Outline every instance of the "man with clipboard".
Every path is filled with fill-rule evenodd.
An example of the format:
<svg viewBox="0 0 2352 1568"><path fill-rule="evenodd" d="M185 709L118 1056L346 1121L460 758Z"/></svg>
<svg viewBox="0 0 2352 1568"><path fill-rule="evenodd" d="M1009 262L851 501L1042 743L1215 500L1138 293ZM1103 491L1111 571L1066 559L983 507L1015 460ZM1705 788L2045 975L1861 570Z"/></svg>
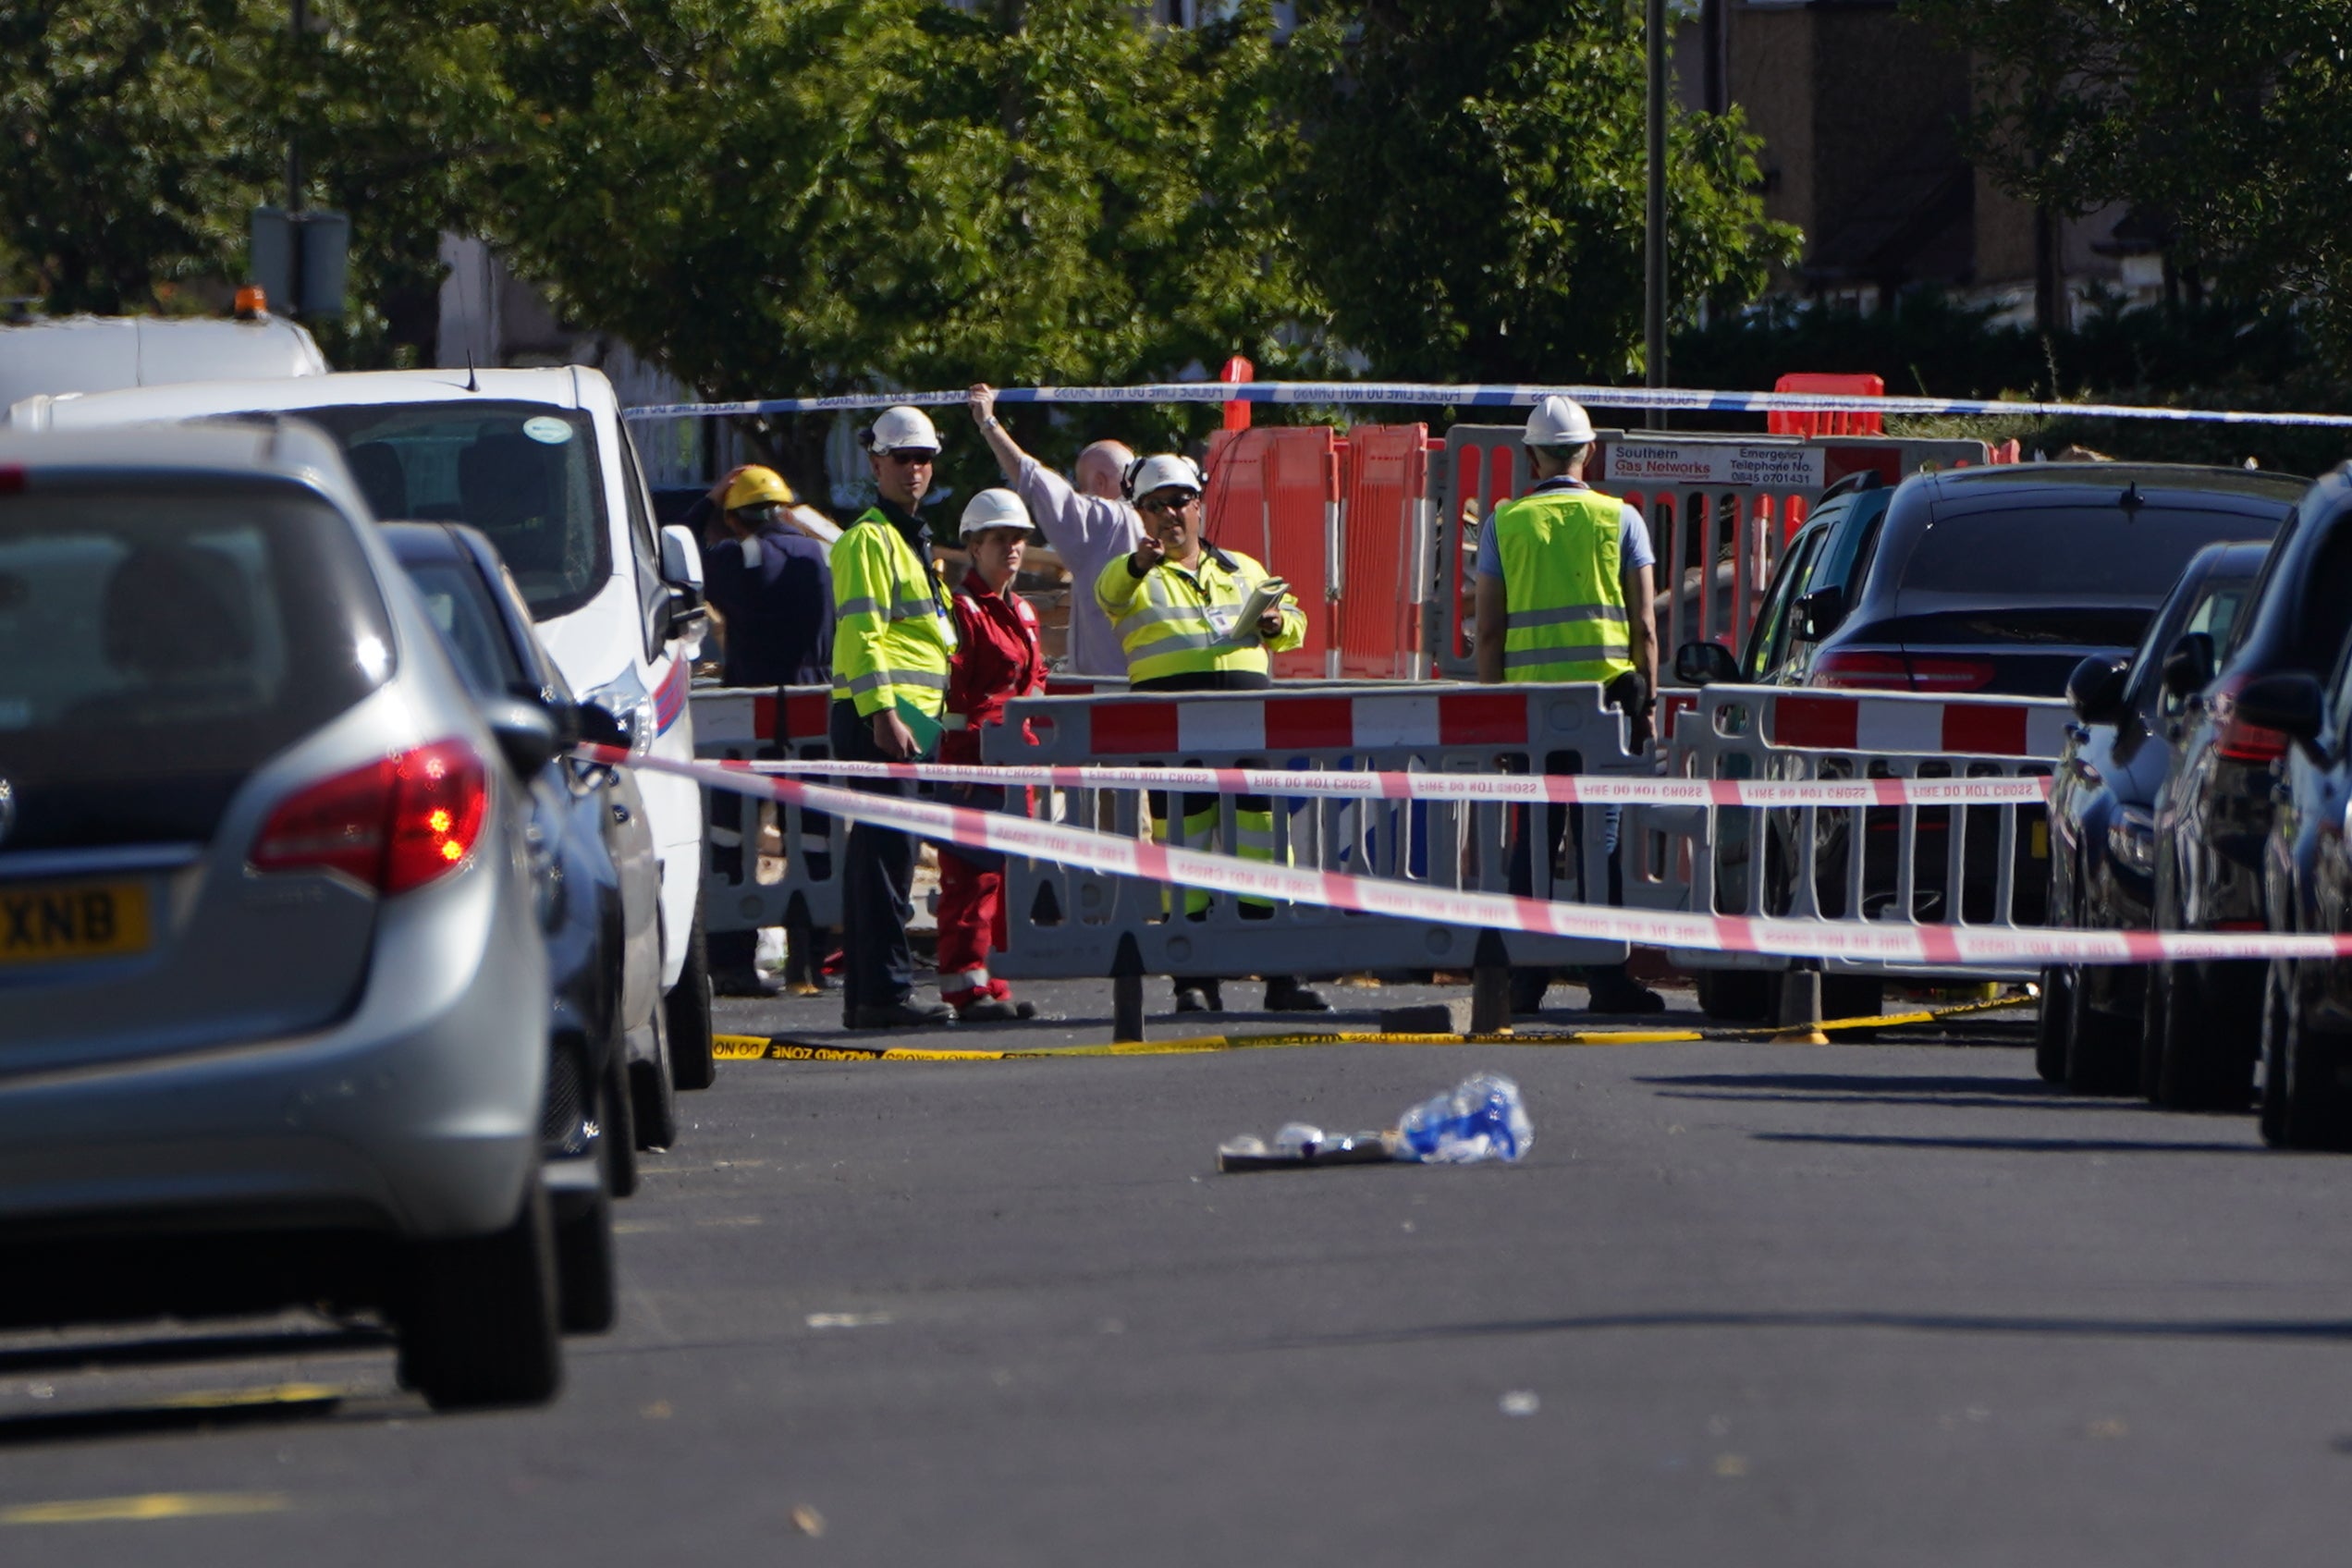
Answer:
<svg viewBox="0 0 2352 1568"><path fill-rule="evenodd" d="M1111 560L1094 583L1096 598L1122 642L1132 690L1141 692L1268 689L1271 685L1269 654L1295 648L1304 643L1307 621L1284 584L1248 556L1207 546L1201 540L1204 482L1198 469L1183 456L1165 454L1137 460L1125 473L1121 488L1140 514L1145 535L1132 554ZM1241 858L1272 862L1277 843L1272 800L1244 795L1236 800L1234 852ZM1328 1011L1329 1002L1291 975L1267 976L1267 1011ZM1185 845L1201 849L1215 835L1220 813L1215 794L1186 794L1182 799ZM1223 1011L1218 978L1178 976L1174 981L1176 1011ZM1168 803L1163 792L1150 795L1155 840L1166 841ZM1187 889L1186 913L1206 914L1207 894ZM1271 916L1271 908L1262 900L1243 899L1243 917Z"/></svg>

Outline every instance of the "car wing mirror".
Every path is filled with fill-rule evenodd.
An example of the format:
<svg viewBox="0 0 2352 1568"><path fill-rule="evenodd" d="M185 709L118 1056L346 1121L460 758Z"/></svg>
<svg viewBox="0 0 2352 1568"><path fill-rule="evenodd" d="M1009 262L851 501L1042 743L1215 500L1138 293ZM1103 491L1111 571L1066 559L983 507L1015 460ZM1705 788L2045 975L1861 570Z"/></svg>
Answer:
<svg viewBox="0 0 2352 1568"><path fill-rule="evenodd" d="M621 720L602 704L583 701L573 707L574 742L600 745L626 752L631 749L631 737Z"/></svg>
<svg viewBox="0 0 2352 1568"><path fill-rule="evenodd" d="M511 698L493 698L483 704L484 716L503 757L518 776L527 780L538 774L557 753L557 727L544 705Z"/></svg>
<svg viewBox="0 0 2352 1568"><path fill-rule="evenodd" d="M1799 597L1795 606L1796 633L1802 640L1817 642L1828 636L1845 618L1846 608L1843 588L1832 585L1814 590Z"/></svg>
<svg viewBox="0 0 2352 1568"><path fill-rule="evenodd" d="M2084 724L2110 723L2122 715L2128 663L2125 659L2107 655L2093 655L2079 662L2066 681L2065 699Z"/></svg>
<svg viewBox="0 0 2352 1568"><path fill-rule="evenodd" d="M2260 677L2249 681L2235 695L2235 715L2248 723L2279 731L2295 741L2308 745L2316 741L2323 723L2324 693L2318 680L2307 672L2288 671Z"/></svg>
<svg viewBox="0 0 2352 1568"><path fill-rule="evenodd" d="M690 587L697 592L697 603L704 582L700 549L691 530L680 524L669 524L661 528L659 540L661 573L664 580L673 585Z"/></svg>
<svg viewBox="0 0 2352 1568"><path fill-rule="evenodd" d="M2167 696L2181 703L2203 690L2215 674L2215 651L2211 634L2200 631L2186 633L2175 642L2162 668L2162 685Z"/></svg>
<svg viewBox="0 0 2352 1568"><path fill-rule="evenodd" d="M1677 682L1691 686L1703 686L1712 683L1736 683L1741 676L1736 662L1729 650L1710 640L1684 643L1676 650L1674 670Z"/></svg>

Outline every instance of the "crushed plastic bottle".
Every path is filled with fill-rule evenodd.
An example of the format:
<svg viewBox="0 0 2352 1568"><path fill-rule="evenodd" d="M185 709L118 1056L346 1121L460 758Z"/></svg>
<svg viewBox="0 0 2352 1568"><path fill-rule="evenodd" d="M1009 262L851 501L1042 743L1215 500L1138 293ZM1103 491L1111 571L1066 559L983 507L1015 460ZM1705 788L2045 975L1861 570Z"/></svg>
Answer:
<svg viewBox="0 0 2352 1568"><path fill-rule="evenodd" d="M1532 1143L1533 1130L1515 1083L1496 1073L1479 1073L1407 1111L1398 1126L1403 1157L1427 1163L1472 1163L1489 1159L1516 1160Z"/></svg>

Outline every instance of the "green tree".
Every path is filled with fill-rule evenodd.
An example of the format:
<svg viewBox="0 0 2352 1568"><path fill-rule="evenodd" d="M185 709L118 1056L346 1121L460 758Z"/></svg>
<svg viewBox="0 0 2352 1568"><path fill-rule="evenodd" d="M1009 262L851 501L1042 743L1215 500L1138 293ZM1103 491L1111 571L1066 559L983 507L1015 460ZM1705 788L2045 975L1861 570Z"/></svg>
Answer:
<svg viewBox="0 0 2352 1568"><path fill-rule="evenodd" d="M263 125L244 107L262 92L255 7L242 0L163 0L141 6L116 0L29 0L0 11L0 245L16 253L19 288L44 296L52 311L123 312L153 309L173 284L224 275L241 248L248 208L277 162Z"/></svg>
<svg viewBox="0 0 2352 1568"><path fill-rule="evenodd" d="M1015 0L977 15L921 0L526 0L502 29L519 139L493 173L501 247L574 316L615 332L692 384L722 398L845 388L1134 380L1240 350L1278 365L1291 353L1277 330L1304 311L1270 182L1282 151L1235 132L1236 100L1263 90L1272 65L1265 5L1253 0L1235 23L1202 35L1139 26L1123 0ZM769 434L788 473L806 484L821 476L823 423L800 420ZM1040 415L1023 435L1053 447Z"/></svg>
<svg viewBox="0 0 2352 1568"><path fill-rule="evenodd" d="M2244 300L2300 308L2340 359L2352 349L2352 152L2345 137L2352 94L2352 6L2340 0L2170 0L2162 4L2120 4L2113 0L1909 0L1915 9L1975 54L1978 110L1968 129L1973 153L2007 190L2039 204L2077 215L2114 202L2132 202L2172 227L2174 262Z"/></svg>
<svg viewBox="0 0 2352 1568"><path fill-rule="evenodd" d="M1305 151L1289 190L1310 273L1328 298L1337 335L1385 374L1441 380L1614 380L1639 373L1646 199L1645 68L1638 4L1616 0L1311 0L1291 49L1289 98ZM1762 290L1770 264L1794 260L1796 231L1762 218L1753 138L1739 116L1675 113L1669 122L1670 275L1675 320L1694 321L1702 301L1736 307Z"/></svg>

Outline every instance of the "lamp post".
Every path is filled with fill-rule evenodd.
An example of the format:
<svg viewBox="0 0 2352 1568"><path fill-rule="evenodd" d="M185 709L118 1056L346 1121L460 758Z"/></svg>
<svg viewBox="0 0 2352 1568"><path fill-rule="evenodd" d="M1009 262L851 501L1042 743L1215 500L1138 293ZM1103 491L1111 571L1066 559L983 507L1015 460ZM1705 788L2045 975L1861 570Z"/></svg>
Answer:
<svg viewBox="0 0 2352 1568"><path fill-rule="evenodd" d="M1653 389L1667 386L1668 253L1666 204L1667 80L1666 0L1646 0L1646 43L1648 71L1647 115L1647 178L1645 325L1646 386ZM1652 429L1666 428L1664 410L1648 410L1646 424Z"/></svg>

